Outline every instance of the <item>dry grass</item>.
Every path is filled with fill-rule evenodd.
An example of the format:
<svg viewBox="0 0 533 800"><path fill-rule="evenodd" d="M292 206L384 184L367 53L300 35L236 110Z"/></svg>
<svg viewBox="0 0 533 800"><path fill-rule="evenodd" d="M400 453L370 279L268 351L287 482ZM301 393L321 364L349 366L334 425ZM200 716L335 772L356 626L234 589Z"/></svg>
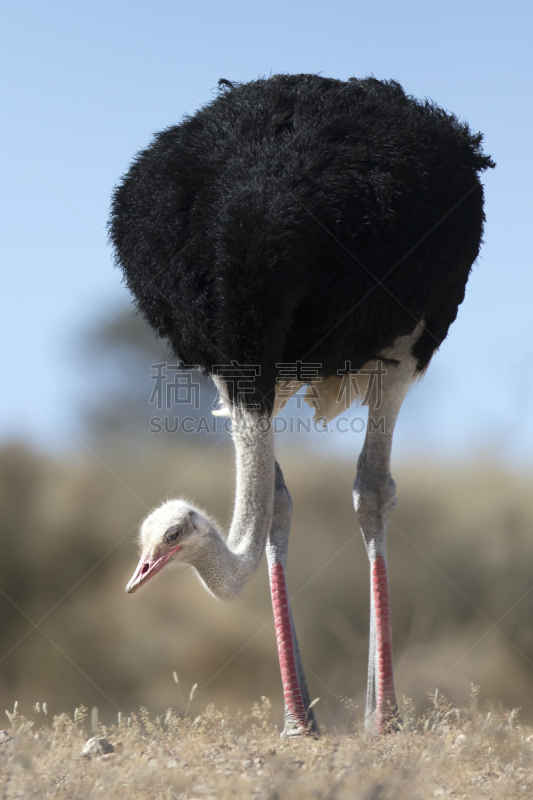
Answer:
<svg viewBox="0 0 533 800"><path fill-rule="evenodd" d="M455 709L440 695L433 696L431 707L422 718L414 719L410 701L403 701L403 732L383 737L370 737L355 714L344 730L325 731L320 739L281 740L272 720L272 708L268 699L254 705L250 714L229 715L210 706L199 716L178 717L169 710L164 717L152 719L145 710L111 727L98 726L98 735L106 737L114 746L114 753L88 758L81 754L88 735L87 710L78 708L74 719L63 713L47 725L36 711L32 720L11 713L10 740L0 744L1 799L36 797L73 798L120 798L149 800L207 798L312 798L377 800L440 797L508 799L533 796L533 732L519 723L516 712L482 713L476 709L476 690L469 708ZM93 734L97 728L93 717Z"/></svg>

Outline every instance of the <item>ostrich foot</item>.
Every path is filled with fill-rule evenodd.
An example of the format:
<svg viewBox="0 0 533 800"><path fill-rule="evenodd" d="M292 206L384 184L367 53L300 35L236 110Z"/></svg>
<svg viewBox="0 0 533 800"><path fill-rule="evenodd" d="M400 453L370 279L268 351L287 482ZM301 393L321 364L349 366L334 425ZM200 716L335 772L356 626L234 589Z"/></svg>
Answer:
<svg viewBox="0 0 533 800"><path fill-rule="evenodd" d="M365 729L370 733L374 735L378 735L398 732L401 730L402 720L399 715L397 707L392 707L378 714L377 708L371 712L366 714L365 719Z"/></svg>
<svg viewBox="0 0 533 800"><path fill-rule="evenodd" d="M284 729L280 735L280 739L311 736L318 740L320 734L316 722L312 721L313 722L308 721L304 723L296 719L292 715L287 717L286 716Z"/></svg>

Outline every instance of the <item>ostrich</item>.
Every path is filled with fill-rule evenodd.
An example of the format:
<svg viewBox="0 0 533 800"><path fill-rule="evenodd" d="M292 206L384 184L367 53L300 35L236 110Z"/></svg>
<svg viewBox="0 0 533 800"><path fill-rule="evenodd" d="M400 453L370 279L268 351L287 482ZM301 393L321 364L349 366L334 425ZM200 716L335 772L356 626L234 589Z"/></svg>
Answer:
<svg viewBox="0 0 533 800"><path fill-rule="evenodd" d="M365 726L378 734L397 726L386 552L386 521L397 500L389 466L394 428L405 395L443 341L463 299L468 275L479 251L484 222L483 190L477 175L495 164L481 149L482 136L430 101L421 102L406 94L397 82L350 78L347 82L309 74L279 75L242 84L221 80L217 97L190 117L156 135L150 146L139 154L113 195L109 238L139 310L160 336L167 338L180 363L197 365L215 381L231 424L236 456L236 496L233 517L227 539L207 513L182 500L170 500L150 514L140 528L141 560L126 590L133 593L170 562L192 564L208 591L225 601L236 597L257 568L266 549L285 706L285 736L318 732L300 656L285 578L292 503L275 455L271 419L290 395L303 386L317 417L328 422L357 399L369 407L369 420L353 487L353 502L370 562L371 608ZM347 380L357 388L340 391Z"/></svg>

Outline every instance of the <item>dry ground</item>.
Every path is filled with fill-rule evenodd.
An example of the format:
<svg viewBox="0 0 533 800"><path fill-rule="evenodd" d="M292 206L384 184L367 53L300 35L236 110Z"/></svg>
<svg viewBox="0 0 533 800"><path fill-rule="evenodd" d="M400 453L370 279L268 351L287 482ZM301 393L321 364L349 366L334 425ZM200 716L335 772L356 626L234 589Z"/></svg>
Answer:
<svg viewBox="0 0 533 800"><path fill-rule="evenodd" d="M88 757L81 754L90 731L85 709L78 709L73 719L64 713L51 721L34 711L31 720L11 713L8 736L0 734L1 798L117 798L147 800L210 798L348 798L356 800L420 799L433 797L480 798L529 798L533 796L533 729L519 725L517 712L498 713L477 711L475 689L470 707L455 710L437 693L426 716L414 720L410 701L403 701L403 732L382 737L367 736L355 714L344 730L324 731L321 739L282 740L273 724L271 704L264 698L247 714L230 715L210 707L199 716L178 717L170 712L154 721L144 710L112 727L93 726L93 730L113 745L113 753Z"/></svg>

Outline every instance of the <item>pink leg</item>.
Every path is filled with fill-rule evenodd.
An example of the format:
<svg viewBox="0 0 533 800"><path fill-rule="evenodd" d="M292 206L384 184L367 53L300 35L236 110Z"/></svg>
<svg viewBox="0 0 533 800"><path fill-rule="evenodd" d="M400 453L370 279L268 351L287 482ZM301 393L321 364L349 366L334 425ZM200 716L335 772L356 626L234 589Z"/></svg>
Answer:
<svg viewBox="0 0 533 800"><path fill-rule="evenodd" d="M372 568L372 590L375 613L376 635L376 664L377 668L376 681L376 697L375 726L377 731L381 733L386 731L391 718L391 714L396 708L396 702L393 677L392 636L391 617L386 562L382 556L376 556Z"/></svg>
<svg viewBox="0 0 533 800"><path fill-rule="evenodd" d="M292 507L290 496L284 482L282 471L276 461L276 471L273 518L266 549L275 626L285 705L285 717L284 736L295 736L308 734L319 735L319 730L313 710L310 706L310 698L293 622L285 577Z"/></svg>
<svg viewBox="0 0 533 800"><path fill-rule="evenodd" d="M396 488L390 472L390 462L393 433L400 407L414 375L416 364L410 352L412 341L406 336L403 345L398 344L395 358L403 355L398 364L381 372L382 382L373 381L369 402L369 415L365 441L358 461L357 474L353 489L353 500L370 562L371 596L369 659L365 723L368 729L377 733L383 733L397 728L397 711L393 675L392 638L391 616L386 557L386 532L389 513L396 506Z"/></svg>
<svg viewBox="0 0 533 800"><path fill-rule="evenodd" d="M280 667L284 694L286 718L300 731L307 731L309 723L299 684L297 667L294 650L290 613L284 569L280 562L274 562L270 570L270 581L276 634Z"/></svg>
<svg viewBox="0 0 533 800"><path fill-rule="evenodd" d="M382 733L397 727L394 722L397 714L393 675L392 638L391 615L385 551L386 531L386 521L389 510L395 505L395 490L394 483L390 477L380 492L372 493L359 475L354 488L354 500L370 563L371 599L369 659L365 726L373 732Z"/></svg>

